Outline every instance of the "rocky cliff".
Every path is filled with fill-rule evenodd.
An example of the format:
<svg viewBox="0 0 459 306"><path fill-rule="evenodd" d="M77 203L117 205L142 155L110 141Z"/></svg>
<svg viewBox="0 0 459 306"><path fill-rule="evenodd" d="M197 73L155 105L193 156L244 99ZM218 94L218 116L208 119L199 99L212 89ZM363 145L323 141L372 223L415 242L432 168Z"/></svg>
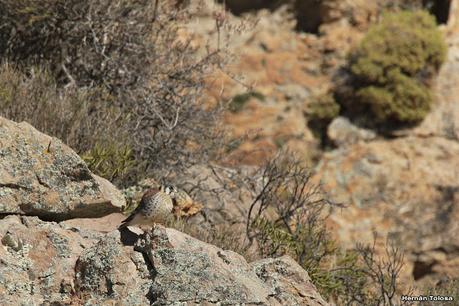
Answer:
<svg viewBox="0 0 459 306"><path fill-rule="evenodd" d="M235 75L244 75L243 80L254 94L240 97L247 89L226 74L219 75L209 97L214 98L222 96L229 101L240 101L237 110L226 114L225 121L236 137L244 136L243 141L229 154L233 164L257 164L278 149L287 147L297 152L315 167L316 179L321 181L333 200L346 204L348 208L331 212L330 225L336 237L345 246L351 248L358 242L372 242L374 231L382 237L396 238L397 243L407 253L404 277L407 283L435 282L444 277L458 277L459 263L457 234L459 230L455 221L457 215L459 182L458 147L459 130L458 75L459 30L457 20L459 13L459 1L405 1L411 5L425 6L436 17L449 48L447 59L432 85L435 98L433 109L418 126L395 131L389 138L374 131L361 128L347 118L339 117L330 123L327 129L327 137L334 147L324 150L320 146L320 141L309 127L305 111L315 96L328 91L345 64L350 50L355 47L372 23L377 21L383 9L404 1L329 1L314 4L310 1L289 1L290 8L279 8L277 1L258 1L252 6L242 1L227 1L229 8L236 16L228 13L228 20L240 20L247 15L257 19L256 25L232 41L239 60L230 70ZM189 29L194 36L212 37L211 31L201 24ZM308 25L300 18L313 13L314 30L298 29L298 25ZM201 21L209 17L203 12Z"/></svg>
<svg viewBox="0 0 459 306"><path fill-rule="evenodd" d="M451 1L449 22L442 28L448 44L448 55L433 86L436 99L433 109L420 125L414 128L397 131L392 139L377 137L369 131L361 130L352 124L342 125L342 118L338 118L330 124L328 132L339 148L324 154L316 169L317 174L333 199L348 204L348 209L333 212L331 218L337 238L348 246L358 241L370 242L375 231L382 237L390 237L395 239L406 253L406 265L404 269L405 282L412 283L416 281L419 287L424 283L432 284L445 277L459 278L458 233L457 221L459 181L458 136L459 131L458 74L458 46L459 30L455 20L459 14L457 1Z"/></svg>

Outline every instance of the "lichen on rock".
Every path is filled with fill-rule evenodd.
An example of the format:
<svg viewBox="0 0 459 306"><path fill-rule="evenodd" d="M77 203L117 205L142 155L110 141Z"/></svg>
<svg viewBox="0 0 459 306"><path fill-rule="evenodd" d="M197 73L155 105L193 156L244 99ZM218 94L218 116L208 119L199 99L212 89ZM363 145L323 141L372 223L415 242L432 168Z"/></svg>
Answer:
<svg viewBox="0 0 459 306"><path fill-rule="evenodd" d="M104 179L92 174L84 162L74 151L57 139L41 133L25 122L17 123L0 117L0 136L1 140L0 155L0 214L12 214L33 215L50 220L62 220L77 217L100 217L120 210L125 204L124 197L113 185Z"/></svg>

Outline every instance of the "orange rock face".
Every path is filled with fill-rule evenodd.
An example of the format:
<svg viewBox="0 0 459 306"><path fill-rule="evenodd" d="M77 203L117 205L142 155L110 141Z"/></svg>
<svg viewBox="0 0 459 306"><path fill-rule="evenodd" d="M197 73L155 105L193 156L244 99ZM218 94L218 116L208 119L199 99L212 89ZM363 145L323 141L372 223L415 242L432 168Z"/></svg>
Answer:
<svg viewBox="0 0 459 306"><path fill-rule="evenodd" d="M459 175L459 144L455 141L434 137L424 139L411 137L390 141L384 140L357 144L325 154L317 169L317 174L332 199L348 205L346 209L333 211L331 217L337 239L346 246L352 248L355 242L372 243L374 231L381 237L393 237L406 252L406 264L404 277L411 280L428 281L445 276L458 277L458 257L455 251L459 246L457 235L459 229L456 221L459 216L459 185L457 179Z"/></svg>
<svg viewBox="0 0 459 306"><path fill-rule="evenodd" d="M350 123L346 131L336 124L328 131L338 149L323 155L316 171L333 199L349 205L347 209L333 212L329 223L339 241L350 248L357 242L371 242L375 231L382 237L395 236L407 252L407 264L404 270L404 278L424 282L458 271L459 258L454 251L459 245L456 237L458 230L453 220L457 218L457 192L459 172L457 140L459 136L458 76L459 30L456 20L459 15L458 1L451 1L448 24L443 27L449 47L448 58L435 81L433 90L436 98L436 105L424 121L417 127L395 132L396 140L387 139L370 131L359 130ZM332 78L346 62L350 50L359 42L371 23L375 22L388 1L323 1L319 10L314 12L322 22L318 30L319 35L296 32L293 17L281 9L273 12L263 11L256 13L257 25L237 38L232 48L238 59L228 68L233 75L243 75L243 82L249 85L249 90L223 73L214 78L215 84L208 93L210 98L228 100L248 90L265 96L263 101L253 97L247 100L238 112L228 113L223 119L234 137L249 135L230 155L232 165L243 164L255 165L268 158L280 147L290 147L304 156L311 153L315 157L320 154L318 143L307 126L308 119L304 114L305 108L314 95L325 92L332 86ZM297 17L301 18L301 11L296 10ZM299 0L296 9L302 7Z"/></svg>

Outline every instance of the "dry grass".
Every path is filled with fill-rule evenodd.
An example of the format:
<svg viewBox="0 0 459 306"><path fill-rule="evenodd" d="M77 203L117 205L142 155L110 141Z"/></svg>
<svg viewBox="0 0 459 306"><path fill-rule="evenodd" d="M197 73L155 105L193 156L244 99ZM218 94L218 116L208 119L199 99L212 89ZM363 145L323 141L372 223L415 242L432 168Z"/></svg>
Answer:
<svg viewBox="0 0 459 306"><path fill-rule="evenodd" d="M204 106L201 97L206 85L204 80L216 69L221 69L227 57L222 49L208 49L207 53L198 55L187 39L177 41L177 30L192 18L187 11L171 2L118 0L84 1L47 0L42 2L5 0L0 3L0 55L11 64L5 64L2 69L2 78L7 81L2 87L2 115L16 121L26 120L43 132L60 138L85 157L95 172L124 187L148 175L160 179L178 173L193 164L204 163L215 157L223 144L220 115L223 109L218 103L213 107ZM221 31L223 19L215 23Z"/></svg>

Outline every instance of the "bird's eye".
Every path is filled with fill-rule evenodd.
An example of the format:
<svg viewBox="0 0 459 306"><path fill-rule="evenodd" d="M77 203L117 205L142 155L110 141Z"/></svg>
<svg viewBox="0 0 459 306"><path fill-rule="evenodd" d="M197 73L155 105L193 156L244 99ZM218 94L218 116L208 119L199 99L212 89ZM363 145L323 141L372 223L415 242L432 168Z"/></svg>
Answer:
<svg viewBox="0 0 459 306"><path fill-rule="evenodd" d="M171 194L175 190L173 186L172 186L169 185L165 187L165 190L166 194Z"/></svg>

